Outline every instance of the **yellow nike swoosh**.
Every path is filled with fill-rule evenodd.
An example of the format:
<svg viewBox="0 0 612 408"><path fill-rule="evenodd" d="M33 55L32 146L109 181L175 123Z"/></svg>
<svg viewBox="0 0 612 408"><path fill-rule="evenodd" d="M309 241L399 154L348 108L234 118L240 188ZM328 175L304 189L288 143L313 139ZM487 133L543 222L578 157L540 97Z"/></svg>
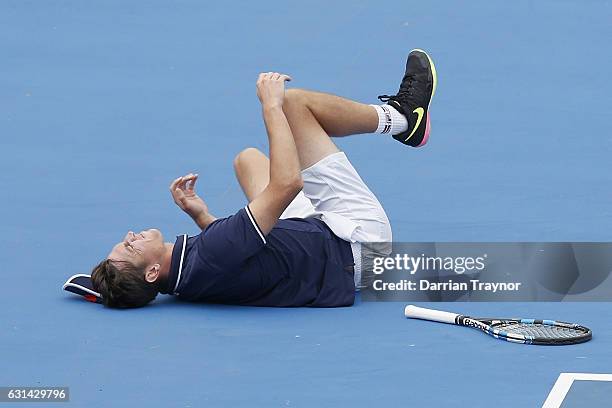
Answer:
<svg viewBox="0 0 612 408"><path fill-rule="evenodd" d="M418 107L412 112L415 113L419 116L418 117L416 123L416 124L413 129L409 136L404 140L407 141L413 136L413 135L418 128L422 119L424 114L424 110L422 107Z"/></svg>

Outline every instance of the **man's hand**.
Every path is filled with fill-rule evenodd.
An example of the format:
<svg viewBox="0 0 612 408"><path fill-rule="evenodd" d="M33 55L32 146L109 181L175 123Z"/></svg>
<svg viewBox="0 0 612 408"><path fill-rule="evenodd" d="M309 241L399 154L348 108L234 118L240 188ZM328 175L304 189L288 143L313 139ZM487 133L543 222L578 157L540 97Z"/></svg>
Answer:
<svg viewBox="0 0 612 408"><path fill-rule="evenodd" d="M257 88L257 95L261 103L263 108L273 108L282 107L285 93L285 81L291 81L291 77L287 75L274 72L260 73L256 84Z"/></svg>
<svg viewBox="0 0 612 408"><path fill-rule="evenodd" d="M207 205L205 203L195 192L195 184L198 178L198 174L191 174L175 179L170 185L170 189L174 202L186 213L192 218L201 229L203 229L215 219L214 217L209 214Z"/></svg>

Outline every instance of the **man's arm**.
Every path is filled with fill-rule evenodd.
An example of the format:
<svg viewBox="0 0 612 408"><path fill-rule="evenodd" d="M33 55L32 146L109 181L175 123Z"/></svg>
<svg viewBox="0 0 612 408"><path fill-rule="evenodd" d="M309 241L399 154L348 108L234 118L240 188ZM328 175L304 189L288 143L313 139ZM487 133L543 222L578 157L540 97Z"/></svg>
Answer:
<svg viewBox="0 0 612 408"><path fill-rule="evenodd" d="M269 141L270 159L270 181L266 188L249 204L249 208L261 232L266 235L271 231L282 213L301 190L303 186L303 181L301 176L299 159L291 130L282 108L285 90L284 83L292 79L289 76L277 73L261 73L257 82L257 94L261 102L263 117L265 123Z"/></svg>
<svg viewBox="0 0 612 408"><path fill-rule="evenodd" d="M176 179L170 184L170 189L174 202L186 213L190 216L199 227L199 228L203 230L211 223L217 219L209 213L208 208L204 201L195 193L195 184L198 178L198 174L190 174Z"/></svg>

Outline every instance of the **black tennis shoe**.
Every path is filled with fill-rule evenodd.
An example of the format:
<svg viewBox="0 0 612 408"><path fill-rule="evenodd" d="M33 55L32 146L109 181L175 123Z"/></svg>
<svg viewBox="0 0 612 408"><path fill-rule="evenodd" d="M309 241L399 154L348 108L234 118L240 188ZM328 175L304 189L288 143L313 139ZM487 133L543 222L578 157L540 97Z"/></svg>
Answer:
<svg viewBox="0 0 612 408"><path fill-rule="evenodd" d="M382 101L392 106L407 118L409 129L392 137L404 144L415 147L421 147L427 143L430 132L430 125L429 106L434 95L437 83L436 69L432 60L426 52L420 49L416 49L411 51L407 59L405 74L400 85L399 92L395 96L383 95L377 97Z"/></svg>

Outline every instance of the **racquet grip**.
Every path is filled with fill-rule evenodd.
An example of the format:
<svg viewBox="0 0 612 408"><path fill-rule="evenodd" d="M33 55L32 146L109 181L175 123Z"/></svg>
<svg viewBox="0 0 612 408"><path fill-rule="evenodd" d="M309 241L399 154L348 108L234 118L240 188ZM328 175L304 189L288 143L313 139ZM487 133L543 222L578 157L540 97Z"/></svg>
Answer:
<svg viewBox="0 0 612 408"><path fill-rule="evenodd" d="M409 318L413 318L433 321L452 324L455 324L458 314L442 311L418 307L413 305L407 305L405 308L405 316Z"/></svg>

